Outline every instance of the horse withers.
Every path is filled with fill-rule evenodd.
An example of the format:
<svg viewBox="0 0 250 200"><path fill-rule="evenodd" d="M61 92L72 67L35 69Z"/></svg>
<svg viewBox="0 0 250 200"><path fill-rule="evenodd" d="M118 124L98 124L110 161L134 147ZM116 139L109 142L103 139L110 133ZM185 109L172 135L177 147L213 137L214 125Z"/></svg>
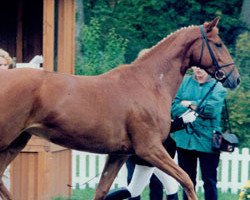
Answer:
<svg viewBox="0 0 250 200"><path fill-rule="evenodd" d="M171 158L161 143L168 137L170 126L170 107L179 86L187 69L194 65L201 67L214 77L222 81L224 86L234 89L239 83L239 74L227 49L218 35L217 18L212 21L201 26L191 26L178 30L165 38L153 47L145 55L128 65L122 65L104 74L97 76L77 76L55 73L33 69L24 69L2 70L0 76L0 179L8 165L24 147L32 135L36 135L68 148L90 152L108 154L108 156L94 199L99 200L104 198L120 168L131 154L135 154L172 176L183 186L189 200L197 200L193 184L189 177ZM4 199L12 199L11 194L0 180L0 196Z"/></svg>

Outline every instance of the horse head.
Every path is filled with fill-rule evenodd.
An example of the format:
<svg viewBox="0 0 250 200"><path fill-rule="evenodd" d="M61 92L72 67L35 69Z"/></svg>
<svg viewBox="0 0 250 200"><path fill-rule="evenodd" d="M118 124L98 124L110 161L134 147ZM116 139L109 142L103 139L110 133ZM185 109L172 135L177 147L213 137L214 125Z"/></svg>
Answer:
<svg viewBox="0 0 250 200"><path fill-rule="evenodd" d="M217 25L219 21L219 18L215 18L213 21L204 23L203 25L199 26L200 36L194 43L192 46L191 61L190 65L194 65L199 67L203 69L209 73L213 77L219 81L223 82L223 86L231 89L235 89L239 85L240 81L240 77L239 73L227 48L220 38L218 34L218 30Z"/></svg>

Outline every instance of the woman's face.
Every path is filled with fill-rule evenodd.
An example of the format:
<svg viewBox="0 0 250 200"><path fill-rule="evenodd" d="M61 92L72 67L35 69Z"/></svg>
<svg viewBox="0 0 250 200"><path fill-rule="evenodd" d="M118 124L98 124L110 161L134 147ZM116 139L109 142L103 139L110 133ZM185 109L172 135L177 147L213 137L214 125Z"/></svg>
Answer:
<svg viewBox="0 0 250 200"><path fill-rule="evenodd" d="M8 69L9 67L9 66L6 59L2 57L0 57L0 69Z"/></svg>

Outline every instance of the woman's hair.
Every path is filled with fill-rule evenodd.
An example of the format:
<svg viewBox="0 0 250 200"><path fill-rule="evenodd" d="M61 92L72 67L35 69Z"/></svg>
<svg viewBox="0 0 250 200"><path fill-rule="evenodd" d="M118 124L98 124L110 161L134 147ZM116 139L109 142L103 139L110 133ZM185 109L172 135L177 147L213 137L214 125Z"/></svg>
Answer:
<svg viewBox="0 0 250 200"><path fill-rule="evenodd" d="M7 63L9 66L9 68L12 68L13 64L13 61L9 54L9 53L4 50L0 48L0 57L4 58L5 60L6 58Z"/></svg>

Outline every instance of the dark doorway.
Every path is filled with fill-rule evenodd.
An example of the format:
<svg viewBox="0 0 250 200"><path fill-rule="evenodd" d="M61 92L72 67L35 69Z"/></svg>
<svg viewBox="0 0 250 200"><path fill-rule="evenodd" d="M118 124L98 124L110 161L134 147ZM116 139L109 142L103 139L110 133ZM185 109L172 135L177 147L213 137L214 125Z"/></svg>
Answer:
<svg viewBox="0 0 250 200"><path fill-rule="evenodd" d="M28 62L36 55L42 55L42 47L43 25L43 0L9 0L7 1L1 1L1 9L0 16L1 20L0 33L0 48L1 48L9 52L12 57L16 57L17 62Z"/></svg>

